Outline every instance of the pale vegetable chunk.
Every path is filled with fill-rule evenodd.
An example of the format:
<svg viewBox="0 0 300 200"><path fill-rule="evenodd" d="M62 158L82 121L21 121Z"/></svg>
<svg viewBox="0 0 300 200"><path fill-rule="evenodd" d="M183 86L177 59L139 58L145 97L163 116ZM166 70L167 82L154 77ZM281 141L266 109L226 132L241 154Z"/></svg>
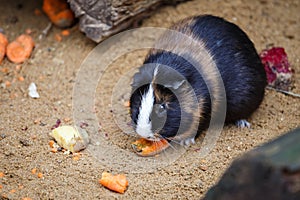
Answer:
<svg viewBox="0 0 300 200"><path fill-rule="evenodd" d="M72 153L77 152L81 150L85 149L89 141L88 136L85 130L81 129L79 133L79 131L76 127L70 126L61 126L59 127L54 129L50 134L50 136L54 138L58 144L60 146L66 149L71 151Z"/></svg>

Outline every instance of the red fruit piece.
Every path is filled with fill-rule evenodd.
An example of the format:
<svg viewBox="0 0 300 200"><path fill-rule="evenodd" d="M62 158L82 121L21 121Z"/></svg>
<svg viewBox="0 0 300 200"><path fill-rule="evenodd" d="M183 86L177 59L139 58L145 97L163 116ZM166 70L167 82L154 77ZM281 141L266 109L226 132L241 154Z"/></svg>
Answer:
<svg viewBox="0 0 300 200"><path fill-rule="evenodd" d="M264 50L260 53L260 57L265 69L267 77L268 84L271 86L279 89L288 90L290 85L292 81L292 76L293 70L290 66L290 65L288 61L287 55L283 47L273 47L273 48Z"/></svg>

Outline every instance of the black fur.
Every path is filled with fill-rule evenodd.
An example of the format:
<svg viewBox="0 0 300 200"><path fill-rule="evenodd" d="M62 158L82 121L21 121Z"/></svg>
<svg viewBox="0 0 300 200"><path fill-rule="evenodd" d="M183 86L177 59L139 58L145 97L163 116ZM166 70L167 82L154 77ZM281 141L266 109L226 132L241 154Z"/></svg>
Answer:
<svg viewBox="0 0 300 200"><path fill-rule="evenodd" d="M195 34L205 41L207 47L214 57L217 67L220 72L225 86L227 101L227 109L226 122L233 122L240 119L248 118L258 107L263 99L266 83L266 76L264 68L253 44L245 33L237 26L218 17L211 16L207 15L202 17L196 17L197 23L191 28Z"/></svg>
<svg viewBox="0 0 300 200"><path fill-rule="evenodd" d="M226 122L234 122L238 120L248 118L259 106L264 96L264 92L266 84L266 74L253 44L245 33L237 26L218 17L207 15L203 16L198 16L193 18L195 23L184 24L187 28L192 30L193 36L203 41L211 54L222 77L226 91L227 105ZM199 100L203 98L205 103L202 107L203 111L202 118L199 125L199 133L207 128L210 120L211 108L212 102L206 85L203 78L193 66L193 65L183 58L170 52L164 51L159 51L148 56L144 63L149 65L142 66L139 73L134 76L133 91L130 101L131 115L134 124L136 121L139 111L141 96L147 89L153 77L154 68L159 64L165 65L174 69L180 73L192 86ZM175 96L170 104L171 109L168 109L166 122L160 134L165 137L171 137L176 135L181 119L185 119L181 114L181 109L177 99ZM183 124L188 128L192 120L186 120ZM157 87L163 94L167 88L163 87ZM186 115L186 119L190 118L189 113L182 112ZM163 78L167 81L169 76L166 74Z"/></svg>

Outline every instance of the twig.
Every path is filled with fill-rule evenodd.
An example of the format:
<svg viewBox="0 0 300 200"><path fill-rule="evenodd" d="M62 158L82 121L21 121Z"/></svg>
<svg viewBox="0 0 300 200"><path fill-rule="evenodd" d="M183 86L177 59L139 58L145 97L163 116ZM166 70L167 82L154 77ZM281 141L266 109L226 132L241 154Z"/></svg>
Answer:
<svg viewBox="0 0 300 200"><path fill-rule="evenodd" d="M284 94L285 94L296 97L300 98L300 94L293 93L288 91L275 88L271 87L272 86L268 86L265 88L272 90L276 90L274 91L280 92Z"/></svg>
<svg viewBox="0 0 300 200"><path fill-rule="evenodd" d="M39 38L40 40L48 35L49 32L52 27L52 23L50 22L47 26L42 32L39 36Z"/></svg>

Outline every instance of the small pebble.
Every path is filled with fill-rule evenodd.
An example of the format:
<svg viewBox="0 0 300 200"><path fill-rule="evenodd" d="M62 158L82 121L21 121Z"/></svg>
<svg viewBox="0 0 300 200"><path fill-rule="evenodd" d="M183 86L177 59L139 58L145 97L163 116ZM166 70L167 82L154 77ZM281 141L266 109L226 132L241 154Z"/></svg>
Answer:
<svg viewBox="0 0 300 200"><path fill-rule="evenodd" d="M206 166L200 166L200 169L203 171L207 171L208 167Z"/></svg>
<svg viewBox="0 0 300 200"><path fill-rule="evenodd" d="M1 140L5 138L6 138L6 134L2 133L4 134L0 134L0 136Z"/></svg>
<svg viewBox="0 0 300 200"><path fill-rule="evenodd" d="M35 83L32 82L29 86L28 91L29 89L29 93L28 93L30 97L35 98L40 98L40 97L37 91L37 87L36 87Z"/></svg>
<svg viewBox="0 0 300 200"><path fill-rule="evenodd" d="M65 124L66 123L71 121L71 119L67 117L65 118L64 119Z"/></svg>
<svg viewBox="0 0 300 200"><path fill-rule="evenodd" d="M24 139L20 139L19 141L22 145L23 146L30 146L30 142L28 140Z"/></svg>
<svg viewBox="0 0 300 200"><path fill-rule="evenodd" d="M72 151L68 150L63 153L66 155L68 155L72 153L70 152Z"/></svg>

